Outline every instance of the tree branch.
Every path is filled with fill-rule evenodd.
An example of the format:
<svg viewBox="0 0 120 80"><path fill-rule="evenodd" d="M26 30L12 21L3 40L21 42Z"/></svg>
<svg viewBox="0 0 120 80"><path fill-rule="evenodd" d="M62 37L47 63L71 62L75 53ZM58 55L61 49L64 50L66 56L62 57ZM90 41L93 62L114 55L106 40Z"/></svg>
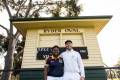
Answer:
<svg viewBox="0 0 120 80"><path fill-rule="evenodd" d="M28 9L27 9L25 14L25 18L28 16L30 11L32 7L32 0L30 0L28 5Z"/></svg>
<svg viewBox="0 0 120 80"><path fill-rule="evenodd" d="M21 50L21 51L17 53L17 55L13 58L17 58L23 53L24 49Z"/></svg>
<svg viewBox="0 0 120 80"><path fill-rule="evenodd" d="M39 9L34 10L32 14L29 16L32 17L35 13L39 12L40 9L42 9L42 7L37 8Z"/></svg>
<svg viewBox="0 0 120 80"><path fill-rule="evenodd" d="M17 31L14 36L15 39L17 40L20 35L20 33L21 32Z"/></svg>
<svg viewBox="0 0 120 80"><path fill-rule="evenodd" d="M6 0L2 0L3 3L7 10L9 17L12 18L12 15L8 6L6 2Z"/></svg>
<svg viewBox="0 0 120 80"><path fill-rule="evenodd" d="M48 1L43 0L45 1L41 4L35 4L34 8L36 6L40 7L38 9L34 10L32 14L29 16L32 17L35 13L40 12L38 11L44 7L46 6L44 5L50 4L46 2Z"/></svg>
<svg viewBox="0 0 120 80"><path fill-rule="evenodd" d="M0 24L0 28L1 27L6 30L8 36L10 34L9 30L7 28Z"/></svg>
<svg viewBox="0 0 120 80"><path fill-rule="evenodd" d="M15 15L18 16L18 14L23 5L25 4L27 0L26 1L22 0L22 2L17 11Z"/></svg>

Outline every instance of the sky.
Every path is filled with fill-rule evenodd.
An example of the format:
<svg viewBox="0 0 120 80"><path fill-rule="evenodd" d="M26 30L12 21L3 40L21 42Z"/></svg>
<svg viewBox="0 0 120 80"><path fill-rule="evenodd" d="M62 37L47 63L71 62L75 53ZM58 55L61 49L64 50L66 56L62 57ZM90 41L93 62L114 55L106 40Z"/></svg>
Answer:
<svg viewBox="0 0 120 80"><path fill-rule="evenodd" d="M80 0L80 5L82 2L83 6L83 13L82 11L81 16L92 16L107 15L111 15L113 16L111 20L108 23L97 36L97 38L100 49L103 60L103 61L106 65L111 66L115 65L118 61L119 59L120 61L120 34L119 36L120 32L120 3L119 5L120 1L120 0Z"/></svg>
<svg viewBox="0 0 120 80"><path fill-rule="evenodd" d="M119 27L120 19L120 0L80 0L78 5L81 4L83 5L83 11L81 12L81 16L96 16L107 15L111 15L113 16L111 20L108 23L97 36L98 43L100 48L102 58L104 63L109 66L112 66L117 63L118 59L120 59L120 35L119 37L120 31L120 25ZM9 17L8 19L6 11L3 11L2 15L0 12L0 24L3 24L4 26L8 26L9 24L8 25L9 21ZM4 30L0 31L0 33L4 34Z"/></svg>

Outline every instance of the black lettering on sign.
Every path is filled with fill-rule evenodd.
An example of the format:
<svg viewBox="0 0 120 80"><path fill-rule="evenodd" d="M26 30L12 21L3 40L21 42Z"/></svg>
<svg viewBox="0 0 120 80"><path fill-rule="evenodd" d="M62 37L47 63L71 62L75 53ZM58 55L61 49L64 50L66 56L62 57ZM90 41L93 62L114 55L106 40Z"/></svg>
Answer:
<svg viewBox="0 0 120 80"><path fill-rule="evenodd" d="M67 28L69 29L65 29L65 32L80 32L78 28Z"/></svg>
<svg viewBox="0 0 120 80"><path fill-rule="evenodd" d="M44 29L44 33L49 33L50 31L48 29Z"/></svg>
<svg viewBox="0 0 120 80"><path fill-rule="evenodd" d="M37 48L37 60L44 60L45 59L51 55L51 48L49 47L46 47L42 48ZM88 54L87 47L73 47L73 49L79 52L83 60L84 59L88 59ZM60 53L61 53L66 50L65 47L61 47L60 49Z"/></svg>
<svg viewBox="0 0 120 80"><path fill-rule="evenodd" d="M60 33L62 31L59 29L44 29L44 33Z"/></svg>

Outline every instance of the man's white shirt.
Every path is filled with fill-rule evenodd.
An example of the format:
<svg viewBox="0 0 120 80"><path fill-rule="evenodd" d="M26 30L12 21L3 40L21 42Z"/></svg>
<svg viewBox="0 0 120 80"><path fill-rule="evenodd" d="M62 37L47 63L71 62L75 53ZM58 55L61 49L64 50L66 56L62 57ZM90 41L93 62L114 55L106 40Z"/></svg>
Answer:
<svg viewBox="0 0 120 80"><path fill-rule="evenodd" d="M61 56L63 58L64 62L64 72L78 73L80 73L81 76L85 77L85 75L84 66L80 55L76 50L75 52L72 48L71 50L66 50L65 52L61 53L60 57Z"/></svg>

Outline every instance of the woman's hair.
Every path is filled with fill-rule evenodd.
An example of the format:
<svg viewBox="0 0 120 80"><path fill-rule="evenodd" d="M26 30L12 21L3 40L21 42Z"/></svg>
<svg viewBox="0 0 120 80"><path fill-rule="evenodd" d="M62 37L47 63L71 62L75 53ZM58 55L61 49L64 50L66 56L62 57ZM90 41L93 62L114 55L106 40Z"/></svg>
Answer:
<svg viewBox="0 0 120 80"><path fill-rule="evenodd" d="M55 48L61 49L60 48L60 47L56 45L51 48L53 50Z"/></svg>

